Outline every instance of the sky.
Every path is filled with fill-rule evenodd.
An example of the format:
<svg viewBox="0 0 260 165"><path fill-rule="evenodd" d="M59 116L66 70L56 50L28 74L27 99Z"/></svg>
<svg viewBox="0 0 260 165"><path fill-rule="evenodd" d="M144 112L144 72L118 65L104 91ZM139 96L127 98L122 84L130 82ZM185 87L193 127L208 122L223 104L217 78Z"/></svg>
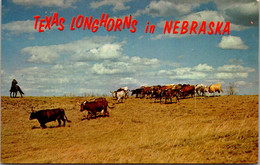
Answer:
<svg viewBox="0 0 260 165"><path fill-rule="evenodd" d="M54 0L2 0L1 47L1 95L8 95L12 80L16 79L25 96L51 96L76 95L81 96L85 94L108 95L113 91L121 87L127 86L132 89L144 86L172 84L203 84L207 85L221 83L225 95L230 85L236 87L236 93L240 95L254 95L259 93L258 51L259 41L259 0ZM103 13L108 14L112 19L131 17L137 21L134 34L127 28L120 31L107 31L105 27L101 27L95 32L81 27L74 30L70 29L72 18L81 15L89 18L100 19ZM230 34L172 34L163 34L165 21L180 21L179 27L184 20L190 22L198 21L198 31L202 21L211 22L223 22L222 31L226 22L230 23ZM43 32L34 29L36 15L43 19L54 15L54 13L58 13L58 19L64 18L64 28L61 32L55 24ZM155 25L154 33L145 33L145 29L149 20L149 25Z"/></svg>

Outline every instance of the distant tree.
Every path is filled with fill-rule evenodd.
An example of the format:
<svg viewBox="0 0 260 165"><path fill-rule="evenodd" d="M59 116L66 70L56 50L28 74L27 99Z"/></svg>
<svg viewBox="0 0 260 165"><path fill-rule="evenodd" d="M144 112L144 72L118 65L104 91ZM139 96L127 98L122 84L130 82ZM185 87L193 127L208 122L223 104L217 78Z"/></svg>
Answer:
<svg viewBox="0 0 260 165"><path fill-rule="evenodd" d="M229 85L227 91L228 95L237 95L237 89L235 88L235 84L233 83L229 83Z"/></svg>

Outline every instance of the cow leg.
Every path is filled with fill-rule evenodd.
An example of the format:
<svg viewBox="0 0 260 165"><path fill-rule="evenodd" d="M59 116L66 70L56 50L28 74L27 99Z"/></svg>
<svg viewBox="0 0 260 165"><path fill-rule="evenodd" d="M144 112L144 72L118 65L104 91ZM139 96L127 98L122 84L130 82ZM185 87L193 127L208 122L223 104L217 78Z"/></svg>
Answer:
<svg viewBox="0 0 260 165"><path fill-rule="evenodd" d="M96 110L94 110L93 113L95 120L96 118Z"/></svg>
<svg viewBox="0 0 260 165"><path fill-rule="evenodd" d="M92 117L92 113L88 111L87 119L89 120L90 119L90 117ZM90 116L91 115L91 116Z"/></svg>
<svg viewBox="0 0 260 165"><path fill-rule="evenodd" d="M179 102L179 99L177 95L176 96L176 102Z"/></svg>
<svg viewBox="0 0 260 165"><path fill-rule="evenodd" d="M65 126L66 122L67 121L63 118L61 119L63 122L63 126Z"/></svg>
<svg viewBox="0 0 260 165"><path fill-rule="evenodd" d="M105 107L103 107L104 111L103 113L103 117L105 117L107 112L107 108Z"/></svg>
<svg viewBox="0 0 260 165"><path fill-rule="evenodd" d="M59 126L58 124L59 128L61 124L61 119L58 119Z"/></svg>

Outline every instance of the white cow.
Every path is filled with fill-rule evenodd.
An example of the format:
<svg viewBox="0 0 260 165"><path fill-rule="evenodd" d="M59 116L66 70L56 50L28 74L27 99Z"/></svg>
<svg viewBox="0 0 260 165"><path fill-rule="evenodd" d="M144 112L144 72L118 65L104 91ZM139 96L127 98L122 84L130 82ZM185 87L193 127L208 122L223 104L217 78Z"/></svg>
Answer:
<svg viewBox="0 0 260 165"><path fill-rule="evenodd" d="M207 86L203 84L198 84L195 86L195 90L198 96L203 96L207 93L205 92L209 92L207 90Z"/></svg>
<svg viewBox="0 0 260 165"><path fill-rule="evenodd" d="M125 100L126 98L126 93L123 89L122 91L118 91L116 94L116 98L117 98L119 104L119 100L121 100L122 103L124 98Z"/></svg>

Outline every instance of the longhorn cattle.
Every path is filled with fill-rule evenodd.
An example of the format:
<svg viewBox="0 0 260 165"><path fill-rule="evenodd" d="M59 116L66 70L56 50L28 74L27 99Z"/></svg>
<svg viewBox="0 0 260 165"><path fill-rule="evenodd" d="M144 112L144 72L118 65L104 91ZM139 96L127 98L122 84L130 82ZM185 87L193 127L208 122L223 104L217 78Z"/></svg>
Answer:
<svg viewBox="0 0 260 165"><path fill-rule="evenodd" d="M207 85L202 84L198 84L195 86L195 90L198 96L204 96L207 91L206 86Z"/></svg>
<svg viewBox="0 0 260 165"><path fill-rule="evenodd" d="M141 94L144 98L145 96L145 94L148 98L151 94L151 87L149 86L143 86L141 87L142 91L141 89Z"/></svg>
<svg viewBox="0 0 260 165"><path fill-rule="evenodd" d="M131 97L132 96L135 94L137 99L140 94L141 94L142 90L141 88L138 88L133 90L132 91Z"/></svg>
<svg viewBox="0 0 260 165"><path fill-rule="evenodd" d="M187 84L189 85L184 84L181 89L181 96L185 98L187 96L190 94L192 96L194 96L195 92L195 87L196 86L192 85Z"/></svg>
<svg viewBox="0 0 260 165"><path fill-rule="evenodd" d="M64 109L60 108L56 108L58 109L51 109L35 111L32 111L30 115L30 120L35 119L37 119L39 121L40 125L42 128L46 128L46 126L45 124L49 122L58 120L59 126L61 125L61 119L63 122L63 126L65 126L65 122L71 122L67 117L65 114L65 113Z"/></svg>
<svg viewBox="0 0 260 165"><path fill-rule="evenodd" d="M95 119L96 117L96 112L101 112L103 109L104 113L103 111L103 117L108 116L109 116L109 112L107 111L107 107L112 108L114 107L109 107L107 100L104 98L98 98L93 101L89 102L90 101L85 101L81 104L81 108L80 110L81 112L85 110L89 111L88 112L88 114L87 119L91 119L89 118L92 117L93 114Z"/></svg>
<svg viewBox="0 0 260 165"><path fill-rule="evenodd" d="M165 97L165 105L167 103L167 99L170 99L170 103L172 103L172 97L176 97L177 101L176 102L180 101L179 100L178 96L180 95L180 90L176 89L167 89L162 92L162 96L162 97L161 96L160 101L161 103L161 98L163 97Z"/></svg>
<svg viewBox="0 0 260 165"><path fill-rule="evenodd" d="M116 93L116 97L119 104L120 99L122 103L125 98L126 100L127 95L125 91L123 90L121 91L120 91Z"/></svg>
<svg viewBox="0 0 260 165"><path fill-rule="evenodd" d="M215 92L218 92L220 96L222 91L223 93L223 90L221 88L221 84L219 83L211 85L207 88L207 89L209 93L213 93L214 97L215 96Z"/></svg>

